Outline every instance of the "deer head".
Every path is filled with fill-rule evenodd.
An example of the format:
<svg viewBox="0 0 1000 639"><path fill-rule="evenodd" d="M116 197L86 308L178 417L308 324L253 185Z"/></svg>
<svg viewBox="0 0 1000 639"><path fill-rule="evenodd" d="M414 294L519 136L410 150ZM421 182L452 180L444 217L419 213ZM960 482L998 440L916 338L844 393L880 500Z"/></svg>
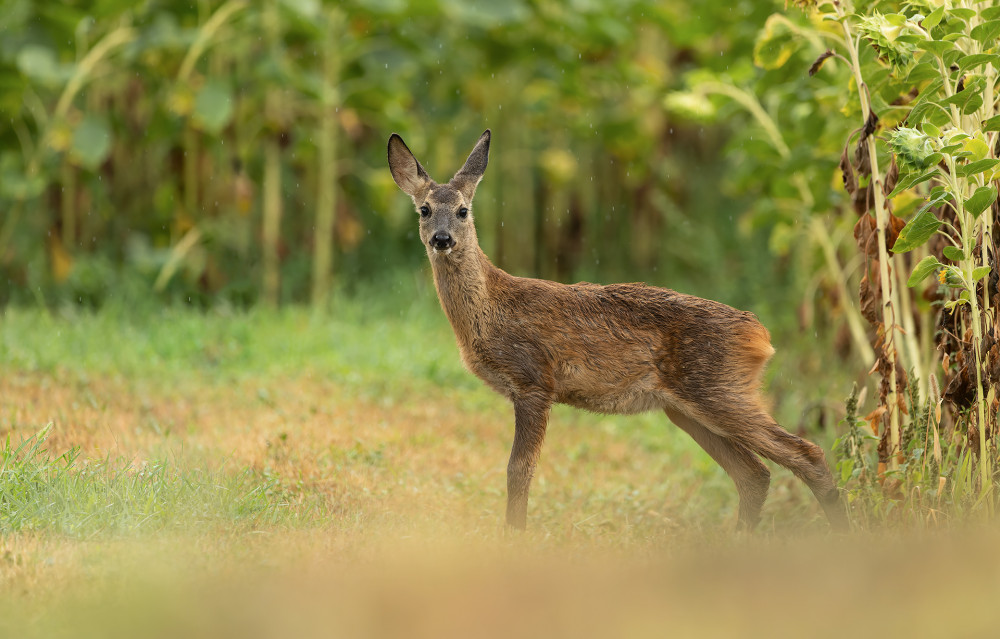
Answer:
<svg viewBox="0 0 1000 639"><path fill-rule="evenodd" d="M392 134L388 142L388 163L394 180L401 190L411 197L420 216L419 233L431 259L443 258L453 253L462 253L479 245L472 217L472 202L476 188L484 173L488 163L491 130L487 129L479 139L464 165L447 184L439 184L432 180L398 134Z"/></svg>

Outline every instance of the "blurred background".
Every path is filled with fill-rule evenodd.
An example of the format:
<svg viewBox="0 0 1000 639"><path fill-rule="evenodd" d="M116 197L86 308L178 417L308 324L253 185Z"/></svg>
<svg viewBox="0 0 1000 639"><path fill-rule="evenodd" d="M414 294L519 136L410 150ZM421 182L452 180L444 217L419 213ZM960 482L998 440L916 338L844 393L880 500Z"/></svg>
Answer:
<svg viewBox="0 0 1000 639"><path fill-rule="evenodd" d="M0 18L0 304L97 307L116 300L125 304L258 305L308 304L328 309L332 291L407 290L425 267L411 204L395 187L385 163L385 143L391 131L400 133L434 178L447 181L485 127L495 132L490 166L476 199L480 243L497 265L516 274L572 281L642 280L752 309L769 323L829 333L830 318L817 322L816 301L838 296L840 238L850 235L835 170L848 125L843 84L806 75L818 52L794 37L795 10L778 17L782 2L694 2L513 0L502 2L370 0L330 3L315 0L142 2L2 0Z"/></svg>

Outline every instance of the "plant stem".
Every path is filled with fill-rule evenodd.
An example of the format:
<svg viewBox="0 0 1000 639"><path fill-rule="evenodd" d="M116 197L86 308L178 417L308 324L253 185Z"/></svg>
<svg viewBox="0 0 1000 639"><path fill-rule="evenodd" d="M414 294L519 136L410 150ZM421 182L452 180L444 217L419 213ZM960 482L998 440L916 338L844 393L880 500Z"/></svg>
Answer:
<svg viewBox="0 0 1000 639"><path fill-rule="evenodd" d="M76 190L75 169L64 155L61 165L61 183L62 188L61 197L62 238L63 246L68 252L72 251L77 236L75 208L76 200Z"/></svg>
<svg viewBox="0 0 1000 639"><path fill-rule="evenodd" d="M281 162L279 142L274 135L268 135L264 144L265 148L263 190L263 297L265 304L273 308L278 306L280 287L280 275L278 245L280 240L281 206Z"/></svg>
<svg viewBox="0 0 1000 639"><path fill-rule="evenodd" d="M336 186L338 171L336 156L337 138L337 128L335 112L338 99L336 89L338 84L340 63L336 41L339 31L332 24L325 39L323 66L326 85L320 103L320 128L318 146L318 173L316 222L311 297L314 309L325 310L327 304L331 282L331 271L333 260L333 241L336 201ZM335 14L328 19L332 22L338 18L340 14Z"/></svg>
<svg viewBox="0 0 1000 639"><path fill-rule="evenodd" d="M873 135L867 135L866 141L871 171L871 183L874 195L876 219L876 239L878 246L884 339L883 351L889 366L889 387L886 399L886 406L889 418L890 450L888 454L888 468L895 471L898 467L898 458L900 451L900 436L899 413L897 402L897 381L895 336L896 330L895 307L892 299L890 273L890 257L886 248L886 229L888 225L888 212L886 206L882 178L879 172L876 143ZM846 41L851 59L851 65L857 87L862 110L863 122L867 123L871 114L871 109L867 86L862 78L857 44L846 21L842 21Z"/></svg>

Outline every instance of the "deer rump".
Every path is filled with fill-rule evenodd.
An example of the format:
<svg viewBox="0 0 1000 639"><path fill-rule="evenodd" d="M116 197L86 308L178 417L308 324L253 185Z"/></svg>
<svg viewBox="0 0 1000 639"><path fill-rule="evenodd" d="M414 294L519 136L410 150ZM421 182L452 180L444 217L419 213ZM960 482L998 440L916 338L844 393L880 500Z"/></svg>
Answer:
<svg viewBox="0 0 1000 639"><path fill-rule="evenodd" d="M715 413L718 398L727 398L727 412L744 402L758 408L761 373L773 352L768 331L753 314L719 303L640 283L603 285L584 283L569 285L502 274L506 282L496 282L490 300L480 308L481 318L467 343L459 343L466 366L489 385L512 400L527 394L548 393L549 400L600 413L627 414L674 408L691 415ZM503 332L495 336L487 327Z"/></svg>

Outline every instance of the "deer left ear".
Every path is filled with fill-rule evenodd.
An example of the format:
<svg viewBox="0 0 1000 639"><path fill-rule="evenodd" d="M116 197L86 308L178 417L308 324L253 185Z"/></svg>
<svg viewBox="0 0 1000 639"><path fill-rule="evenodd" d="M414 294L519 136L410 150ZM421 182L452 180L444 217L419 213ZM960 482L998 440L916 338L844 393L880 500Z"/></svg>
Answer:
<svg viewBox="0 0 1000 639"><path fill-rule="evenodd" d="M468 202L471 202L478 184L482 178L488 163L491 132L488 128L480 137L461 170L452 178L451 185L459 190Z"/></svg>

